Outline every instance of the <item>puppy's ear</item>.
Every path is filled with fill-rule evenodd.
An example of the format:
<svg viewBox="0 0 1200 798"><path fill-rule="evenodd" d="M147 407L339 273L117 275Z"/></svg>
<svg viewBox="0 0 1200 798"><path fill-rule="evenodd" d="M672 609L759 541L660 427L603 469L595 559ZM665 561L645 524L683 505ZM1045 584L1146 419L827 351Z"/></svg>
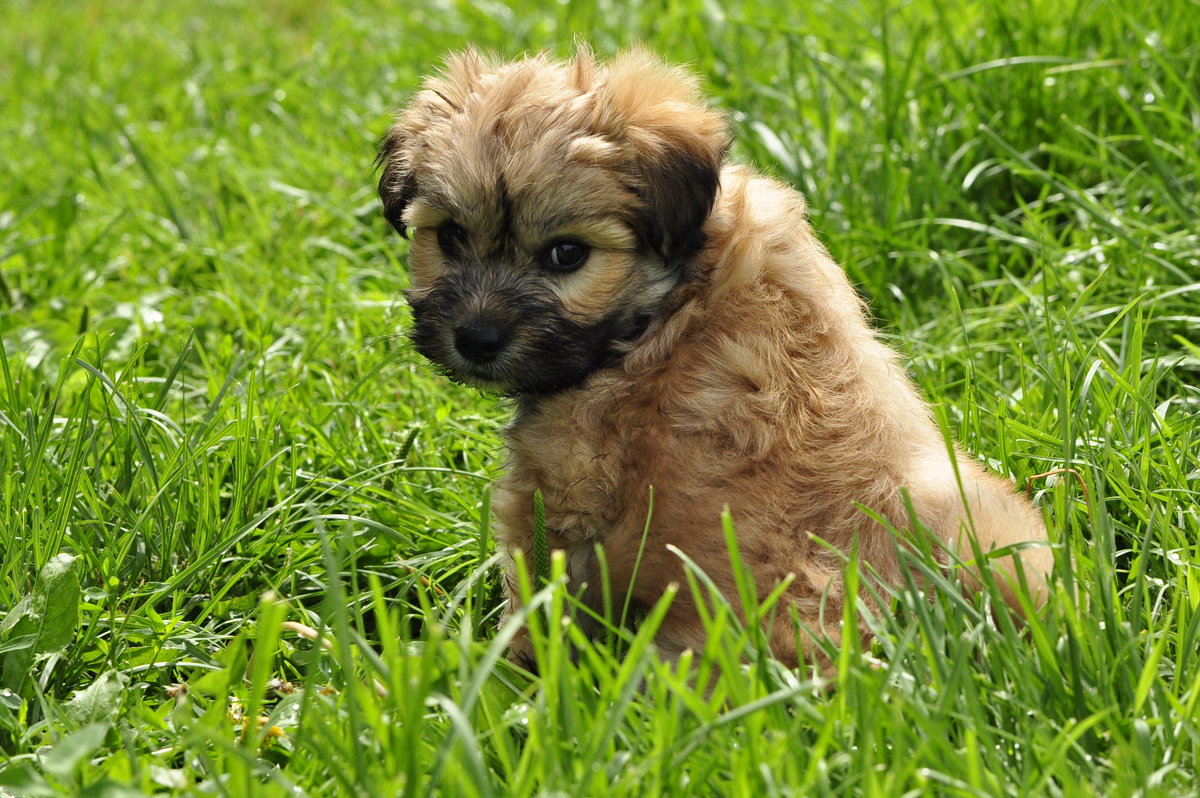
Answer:
<svg viewBox="0 0 1200 798"><path fill-rule="evenodd" d="M696 79L683 69L665 64L644 50L633 50L620 54L608 65L603 106L625 125L621 136L632 148L640 180L636 188L645 205L638 221L643 239L673 267L683 263L704 245L703 226L711 211L720 179L720 169L730 141L722 115L703 104Z"/></svg>
<svg viewBox="0 0 1200 798"><path fill-rule="evenodd" d="M416 170L427 149L426 135L429 130L441 124L453 114L462 112L468 97L477 90L489 66L488 60L472 47L465 51L449 55L441 74L429 79L381 140L375 166L382 169L378 189L386 218L397 231L405 235L404 211L415 197L417 190Z"/></svg>
<svg viewBox="0 0 1200 798"><path fill-rule="evenodd" d="M657 251L670 266L677 266L693 256L703 247L705 238L703 227L714 205L725 147L711 147L712 142L693 136L681 136L679 130L649 157L639 158L644 184L645 211L641 220L643 238Z"/></svg>
<svg viewBox="0 0 1200 798"><path fill-rule="evenodd" d="M402 119L393 125L381 140L375 166L382 169L378 187L379 195L383 205L384 216L396 231L407 238L406 226L403 221L404 210L416 195L416 182L411 163L410 138L405 132Z"/></svg>

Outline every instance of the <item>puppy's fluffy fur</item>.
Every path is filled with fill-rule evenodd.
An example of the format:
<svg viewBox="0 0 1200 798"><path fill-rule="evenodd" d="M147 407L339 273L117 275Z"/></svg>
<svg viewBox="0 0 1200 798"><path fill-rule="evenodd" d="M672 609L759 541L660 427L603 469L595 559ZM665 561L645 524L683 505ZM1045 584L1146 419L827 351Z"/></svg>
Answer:
<svg viewBox="0 0 1200 798"><path fill-rule="evenodd" d="M742 166L722 166L728 140L722 117L703 103L691 75L634 49L601 66L585 51L566 63L540 56L494 65L472 51L452 57L400 115L382 143L380 192L387 219L402 233L410 231L415 346L457 380L513 395L519 409L507 433L509 460L494 501L500 539L508 550L532 550L533 492L543 493L551 546L566 550L570 581L598 608L601 595L596 546L603 546L614 594L631 586L634 602L650 607L670 582L683 582L685 567L669 546L682 550L734 600L737 595L722 534L721 508L731 508L742 556L763 593L794 573L784 601L803 622L799 635L789 612L779 612L769 635L775 655L793 662L812 653L812 635L841 636L822 619L839 619L845 555L857 543L860 558L886 583L902 583L895 538L858 505L903 526L909 521L903 493L940 546L970 556L972 535L982 551L1046 539L1041 517L1004 482L961 454L952 463L944 440L894 353L875 338L859 297L813 234L801 195ZM1034 545L1000 557L998 578L1015 604L1015 556L1036 602L1043 598L1052 561L1047 547ZM667 655L704 647L704 633L685 590L675 599L657 640ZM642 563L634 570L653 488L654 503ZM840 553L811 541L816 534Z"/></svg>

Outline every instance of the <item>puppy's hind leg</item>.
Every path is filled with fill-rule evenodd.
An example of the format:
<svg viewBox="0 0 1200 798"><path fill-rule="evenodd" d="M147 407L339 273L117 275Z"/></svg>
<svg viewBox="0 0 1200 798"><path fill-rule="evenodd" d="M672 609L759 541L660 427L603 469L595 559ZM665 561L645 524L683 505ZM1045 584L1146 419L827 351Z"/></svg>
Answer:
<svg viewBox="0 0 1200 798"><path fill-rule="evenodd" d="M967 474L963 474L969 510L968 517L962 521L955 547L959 557L967 561L974 560L976 551L984 555L1003 549L1006 553L992 557L997 586L1007 602L1014 608L1022 607L1018 597L1022 577L1034 608L1040 608L1049 598L1049 579L1055 562L1041 515L1023 497L1015 494L1008 483L990 474L980 472L969 479ZM976 567L967 581L969 589L980 590L980 577Z"/></svg>

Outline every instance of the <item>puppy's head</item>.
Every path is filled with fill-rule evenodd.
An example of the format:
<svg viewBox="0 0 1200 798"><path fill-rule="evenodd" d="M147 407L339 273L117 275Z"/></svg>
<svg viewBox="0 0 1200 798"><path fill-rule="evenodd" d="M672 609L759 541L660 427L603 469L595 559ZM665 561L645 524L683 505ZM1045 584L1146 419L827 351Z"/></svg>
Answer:
<svg viewBox="0 0 1200 798"><path fill-rule="evenodd" d="M699 102L694 79L641 51L626 52L602 67L585 51L569 63L535 57L495 67L470 50L449 60L443 75L429 80L385 136L378 159L383 169L379 189L387 219L400 233L411 232L413 336L417 349L458 380L507 393L542 394L577 385L593 371L613 361L659 315L669 310L674 292L689 275L689 261L704 244L703 224L712 209L727 138L722 118Z"/></svg>

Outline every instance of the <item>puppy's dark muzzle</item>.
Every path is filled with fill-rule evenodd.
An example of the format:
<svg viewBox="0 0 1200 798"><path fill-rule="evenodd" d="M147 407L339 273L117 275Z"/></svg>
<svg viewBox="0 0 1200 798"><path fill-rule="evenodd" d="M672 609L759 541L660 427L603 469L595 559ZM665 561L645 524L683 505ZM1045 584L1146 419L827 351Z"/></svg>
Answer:
<svg viewBox="0 0 1200 798"><path fill-rule="evenodd" d="M416 349L457 381L509 394L547 394L577 385L609 360L611 342L628 340L628 309L622 308L593 324L584 324L565 311L547 280L501 263L465 263L445 274L430 287L408 293L413 315L412 339Z"/></svg>
<svg viewBox="0 0 1200 798"><path fill-rule="evenodd" d="M482 320L463 324L455 329L454 342L455 348L462 357L478 365L482 365L492 362L506 347L511 337L509 331L494 322Z"/></svg>

